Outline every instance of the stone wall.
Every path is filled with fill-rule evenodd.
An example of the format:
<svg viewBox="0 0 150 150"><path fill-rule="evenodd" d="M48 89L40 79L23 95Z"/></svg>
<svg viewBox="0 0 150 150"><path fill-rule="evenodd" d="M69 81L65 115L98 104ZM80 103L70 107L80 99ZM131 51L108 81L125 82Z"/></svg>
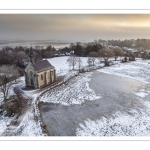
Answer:
<svg viewBox="0 0 150 150"><path fill-rule="evenodd" d="M37 76L38 80L37 78L38 82L38 88L42 87L49 84L54 82L55 80L54 69L50 69L52 70L49 70L37 73Z"/></svg>

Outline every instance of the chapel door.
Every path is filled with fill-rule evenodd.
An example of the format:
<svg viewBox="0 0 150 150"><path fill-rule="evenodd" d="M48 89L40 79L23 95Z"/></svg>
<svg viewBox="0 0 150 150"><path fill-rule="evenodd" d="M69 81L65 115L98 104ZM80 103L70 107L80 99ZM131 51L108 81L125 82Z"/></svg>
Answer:
<svg viewBox="0 0 150 150"><path fill-rule="evenodd" d="M34 72L30 71L30 84L33 88L34 86L34 82L33 77L33 73Z"/></svg>
<svg viewBox="0 0 150 150"><path fill-rule="evenodd" d="M30 80L32 88L33 86L34 88L34 83L32 78Z"/></svg>

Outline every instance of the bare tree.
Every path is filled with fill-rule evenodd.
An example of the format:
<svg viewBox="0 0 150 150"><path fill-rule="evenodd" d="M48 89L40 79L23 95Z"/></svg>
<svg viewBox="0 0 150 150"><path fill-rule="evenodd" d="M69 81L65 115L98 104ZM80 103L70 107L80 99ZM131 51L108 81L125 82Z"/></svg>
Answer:
<svg viewBox="0 0 150 150"><path fill-rule="evenodd" d="M8 96L8 92L11 86L15 84L16 84L16 80L18 76L18 72L14 66L6 65L2 65L0 68L0 92L2 92L4 97L4 102L5 102Z"/></svg>
<svg viewBox="0 0 150 150"><path fill-rule="evenodd" d="M27 59L28 57L25 52L21 51L17 53L16 58L20 64L21 63L22 63L23 58L24 59Z"/></svg>
<svg viewBox="0 0 150 150"><path fill-rule="evenodd" d="M91 60L93 64L94 67L94 63L96 59L96 57L99 55L95 52L90 52L89 55L90 58L91 56Z"/></svg>
<svg viewBox="0 0 150 150"><path fill-rule="evenodd" d="M104 61L106 67L107 66L109 65L108 59L114 56L114 53L112 49L104 48L101 50L99 50L99 56L102 57L103 57L103 58L105 62Z"/></svg>
<svg viewBox="0 0 150 150"><path fill-rule="evenodd" d="M14 64L15 62L14 52L11 50L10 49L7 53L7 59L9 63L10 64Z"/></svg>
<svg viewBox="0 0 150 150"><path fill-rule="evenodd" d="M114 50L114 54L115 62L120 55L122 57L124 55L124 51L120 48L115 48Z"/></svg>
<svg viewBox="0 0 150 150"><path fill-rule="evenodd" d="M21 51L17 52L16 54L16 51L14 57L15 61L14 59L16 65L22 68L23 66L24 68L23 59L27 59L28 57L24 51Z"/></svg>
<svg viewBox="0 0 150 150"><path fill-rule="evenodd" d="M90 66L92 66L92 58L90 57L88 57L87 62L90 69Z"/></svg>
<svg viewBox="0 0 150 150"><path fill-rule="evenodd" d="M82 65L82 62L81 57L78 57L77 60L79 71L79 73Z"/></svg>
<svg viewBox="0 0 150 150"><path fill-rule="evenodd" d="M74 69L74 68L77 62L77 58L74 54L72 55L67 59L67 63L68 63L71 68L72 66L73 71Z"/></svg>

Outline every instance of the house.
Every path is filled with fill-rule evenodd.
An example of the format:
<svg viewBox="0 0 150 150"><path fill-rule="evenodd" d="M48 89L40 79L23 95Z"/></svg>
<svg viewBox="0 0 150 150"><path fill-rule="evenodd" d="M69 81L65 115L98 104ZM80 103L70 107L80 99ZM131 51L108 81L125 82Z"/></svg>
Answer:
<svg viewBox="0 0 150 150"><path fill-rule="evenodd" d="M33 55L32 48L30 50L30 61L25 69L25 80L26 86L30 86L36 88L40 88L50 84L56 81L56 72L54 66L51 65L48 60L42 60L33 62L33 57L32 59Z"/></svg>
<svg viewBox="0 0 150 150"><path fill-rule="evenodd" d="M53 55L54 57L59 56L60 56L60 55L59 51L53 51Z"/></svg>
<svg viewBox="0 0 150 150"><path fill-rule="evenodd" d="M65 52L64 52L61 50L56 50L58 51L53 51L53 55L54 57L61 56L65 56Z"/></svg>

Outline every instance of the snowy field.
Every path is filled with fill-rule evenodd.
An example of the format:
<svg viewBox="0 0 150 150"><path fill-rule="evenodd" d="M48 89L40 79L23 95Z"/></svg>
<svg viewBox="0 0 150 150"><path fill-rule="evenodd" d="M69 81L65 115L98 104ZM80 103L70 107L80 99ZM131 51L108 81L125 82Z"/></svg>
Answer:
<svg viewBox="0 0 150 150"><path fill-rule="evenodd" d="M56 57L48 59L48 60L56 69L57 76L58 75L63 75L67 74L71 69L72 71L72 66L71 68L67 62L67 58L68 60L69 56L64 56L62 57ZM81 63L81 68L83 67L87 67L88 65L87 60L89 59L86 57L81 57L82 65ZM100 59L96 59L95 61L95 65L98 66L102 66L105 64L101 63L100 65L99 60ZM78 69L78 64L76 64L75 67L75 69Z"/></svg>
<svg viewBox="0 0 150 150"><path fill-rule="evenodd" d="M79 124L80 127L77 128L77 133L76 131L77 136L150 136L150 109L145 110L140 109L138 110L132 110L129 112L121 112L119 111L112 115L114 116L113 118L109 118L103 117L99 120L93 121L89 119L88 118L85 122L85 124Z"/></svg>
<svg viewBox="0 0 150 150"><path fill-rule="evenodd" d="M35 90L30 91L22 91L24 92L23 96L27 96L32 99L32 101L31 106L28 107L25 113L21 114L18 120L18 124L13 126L12 121L16 120L16 116L12 117L9 117L5 116L4 118L5 111L4 113L0 115L0 136L12 135L15 136L43 136L43 135L39 122L34 119L35 115L35 104L36 98L40 93L37 94ZM20 88L20 89L24 87L25 85L25 81L24 77L20 77L18 80L18 83L11 86L9 92L8 96L13 95L14 93L14 87L16 86ZM0 96L1 104L3 99L3 94L1 93L0 92Z"/></svg>
<svg viewBox="0 0 150 150"><path fill-rule="evenodd" d="M40 101L52 103L58 103L64 105L68 105L81 104L85 102L85 100L91 100L89 101L95 100L101 98L101 96L100 95L96 95L94 91L93 90L89 88L89 86L88 82L90 81L90 76L91 78L92 73L86 73L84 74L80 74L82 75L78 76L70 82L69 83L66 87L66 84L64 84L56 88L55 89L45 93L41 98Z"/></svg>
<svg viewBox="0 0 150 150"><path fill-rule="evenodd" d="M150 60L145 60L137 59L136 61L125 63L119 63L116 65L110 67L106 67L102 69L98 70L101 72L115 75L126 77L128 77L145 83L150 83Z"/></svg>
<svg viewBox="0 0 150 150"><path fill-rule="evenodd" d="M146 108L132 109L127 112L123 112L119 111L113 114L113 117L103 117L100 119L94 120L94 121L87 118L87 119L84 124L79 124L79 126L76 131L76 135L79 136L150 136L150 102L149 100L150 88L148 84L146 89L140 89L137 93L133 93L137 96L137 101L140 101L145 107ZM127 77L149 84L150 78L150 65L149 63L150 61L137 59L137 61L128 63L121 63L117 65L109 67L106 67L99 70L98 71L105 73L116 75L120 76Z"/></svg>

